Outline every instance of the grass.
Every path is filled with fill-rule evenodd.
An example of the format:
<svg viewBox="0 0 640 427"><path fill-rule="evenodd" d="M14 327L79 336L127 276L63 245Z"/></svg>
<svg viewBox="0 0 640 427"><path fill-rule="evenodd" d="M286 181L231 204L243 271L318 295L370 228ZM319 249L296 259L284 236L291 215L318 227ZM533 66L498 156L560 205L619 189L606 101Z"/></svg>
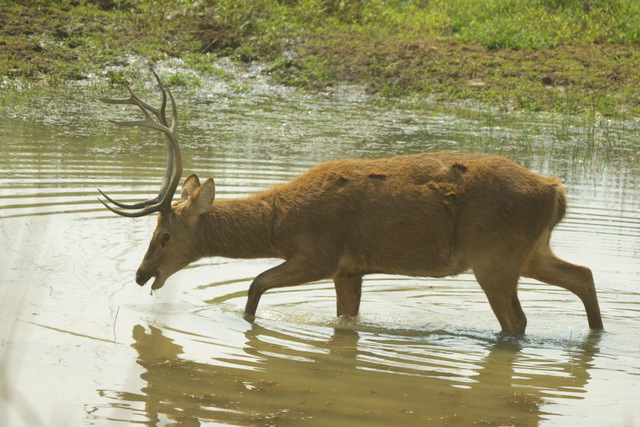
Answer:
<svg viewBox="0 0 640 427"><path fill-rule="evenodd" d="M241 62L261 61L271 65L271 76L280 82L311 91L360 90L371 94L449 102L473 102L506 110L551 111L597 112L608 116L627 117L640 111L637 70L640 66L640 2L633 0L169 0L35 0L30 2L0 0L0 79L6 82L53 85L103 74L113 83L137 75L130 56L142 57L150 63L169 58L180 59L196 73L233 82L233 76L214 67L211 57L229 56ZM173 83L190 87L200 85L200 78L185 72Z"/></svg>

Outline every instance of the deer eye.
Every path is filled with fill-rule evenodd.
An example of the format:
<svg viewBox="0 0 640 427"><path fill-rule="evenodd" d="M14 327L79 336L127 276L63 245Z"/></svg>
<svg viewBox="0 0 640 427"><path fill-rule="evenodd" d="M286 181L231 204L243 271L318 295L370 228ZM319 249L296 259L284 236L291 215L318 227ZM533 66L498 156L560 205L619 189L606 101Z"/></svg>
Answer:
<svg viewBox="0 0 640 427"><path fill-rule="evenodd" d="M165 233L160 236L160 244L163 246L165 246L169 241L172 235Z"/></svg>

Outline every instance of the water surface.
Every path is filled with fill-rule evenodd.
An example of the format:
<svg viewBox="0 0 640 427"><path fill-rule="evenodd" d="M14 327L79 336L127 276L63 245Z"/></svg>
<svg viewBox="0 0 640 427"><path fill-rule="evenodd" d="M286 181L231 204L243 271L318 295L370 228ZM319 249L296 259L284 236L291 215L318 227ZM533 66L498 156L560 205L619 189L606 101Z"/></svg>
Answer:
<svg viewBox="0 0 640 427"><path fill-rule="evenodd" d="M323 282L265 293L253 324L242 316L247 289L255 275L277 264L278 260L205 259L175 275L155 294L134 284L134 276L156 222L155 216L133 219L116 217L96 202L97 187L122 200L138 200L156 193L166 160L162 139L149 130L116 128L105 119L129 117L135 111L101 104L98 96L124 96L119 87L101 91L74 89L35 93L3 92L0 107L0 424L5 425L319 425L576 425L630 426L640 424L639 396L640 310L639 270L640 236L639 122L616 123L601 119L506 114L432 106L418 109L354 97L313 97L287 93L240 94L177 91L185 175L215 176L218 197L242 197L294 177L318 162L343 157L370 158L444 149L502 154L542 174L561 177L569 192L570 212L554 233L552 245L560 257L593 269L607 333L590 336L582 305L572 293L527 279L520 282L520 297L529 321L525 338L501 338L497 321L472 275L435 279L375 275L365 279L360 317L354 320L336 319L333 283Z"/></svg>

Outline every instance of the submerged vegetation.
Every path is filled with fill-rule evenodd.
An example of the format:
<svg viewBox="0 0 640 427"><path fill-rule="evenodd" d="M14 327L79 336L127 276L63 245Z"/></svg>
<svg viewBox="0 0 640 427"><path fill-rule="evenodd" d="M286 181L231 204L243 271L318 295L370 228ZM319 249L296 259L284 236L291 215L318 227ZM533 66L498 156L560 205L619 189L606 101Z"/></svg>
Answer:
<svg viewBox="0 0 640 427"><path fill-rule="evenodd" d="M136 58L144 58L144 63L175 58L196 73L176 75L171 83L197 87L203 75L233 81L233 76L215 66L215 58L229 57L241 63L266 63L269 75L279 82L312 91L354 90L374 94L450 102L469 101L498 108L536 111L591 112L612 116L636 115L640 110L640 91L638 87L640 59L640 2L633 0L193 0L38 0L24 1L0 0L0 77L5 85L15 82L52 85L99 76L116 83L136 73Z"/></svg>

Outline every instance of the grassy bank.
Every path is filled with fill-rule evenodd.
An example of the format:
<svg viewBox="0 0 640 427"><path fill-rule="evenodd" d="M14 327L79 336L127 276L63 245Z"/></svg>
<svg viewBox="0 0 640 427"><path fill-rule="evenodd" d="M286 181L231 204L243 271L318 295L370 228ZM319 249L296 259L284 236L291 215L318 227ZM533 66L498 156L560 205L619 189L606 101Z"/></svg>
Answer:
<svg viewBox="0 0 640 427"><path fill-rule="evenodd" d="M0 78L7 82L56 85L71 79L83 79L96 74L116 83L134 72L131 54L152 61L177 57L198 73L233 78L212 66L211 56L228 56L245 63L256 61L268 63L270 76L280 82L313 91L358 90L373 94L445 101L469 101L507 109L571 111L595 111L607 115L637 115L640 109L640 2L633 0L244 0L172 0L156 1L130 0L35 0L27 2L0 0ZM197 78L176 78L175 84L198 85Z"/></svg>

